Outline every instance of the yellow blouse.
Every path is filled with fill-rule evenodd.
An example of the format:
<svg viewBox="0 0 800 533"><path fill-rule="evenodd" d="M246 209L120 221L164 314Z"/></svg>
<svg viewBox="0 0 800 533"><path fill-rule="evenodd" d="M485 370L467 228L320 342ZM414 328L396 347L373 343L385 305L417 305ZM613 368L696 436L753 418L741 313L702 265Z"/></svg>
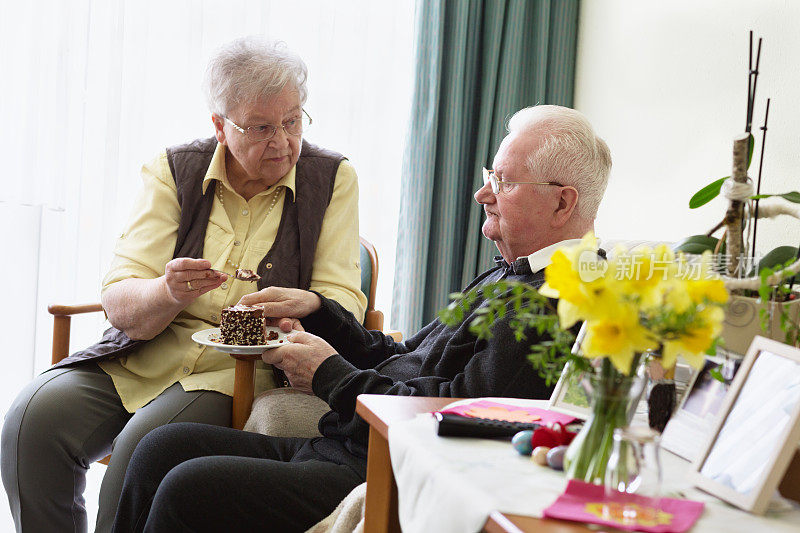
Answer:
<svg viewBox="0 0 800 533"><path fill-rule="evenodd" d="M220 352L191 341L192 333L219 325L220 309L235 304L244 295L258 290L255 283L230 279L220 287L201 296L181 311L166 329L131 356L101 363L100 367L111 377L126 409L131 412L145 405L174 383L179 381L185 390L213 390L232 396L234 359ZM275 185L246 201L233 190L227 179L225 167L226 147L218 144L203 183L203 192L209 187L217 187L204 242L204 258L210 261L213 268L233 275L237 266L254 270L273 244L281 217L286 195L295 195L295 167ZM142 168L143 189L134 203L134 208L126 229L117 241L111 267L103 281L103 291L116 282L130 277L152 279L163 275L174 251L180 215L176 188L165 152ZM310 288L338 302L362 321L367 301L360 288L358 209L358 185L355 170L346 160L339 166L330 203L325 213L316 251ZM275 387L271 369L259 362L256 371L256 392Z"/></svg>

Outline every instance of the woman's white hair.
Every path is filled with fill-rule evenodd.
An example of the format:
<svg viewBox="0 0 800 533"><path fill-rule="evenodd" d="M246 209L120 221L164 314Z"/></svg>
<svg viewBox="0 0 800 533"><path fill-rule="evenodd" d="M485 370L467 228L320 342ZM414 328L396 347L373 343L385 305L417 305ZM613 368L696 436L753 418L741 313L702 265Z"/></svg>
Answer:
<svg viewBox="0 0 800 533"><path fill-rule="evenodd" d="M251 36L237 39L221 47L208 64L203 85L209 108L212 113L224 116L241 103L265 99L280 93L285 87L290 86L298 91L302 106L307 98L307 67L301 58L286 47L285 43L278 41L270 41Z"/></svg>
<svg viewBox="0 0 800 533"><path fill-rule="evenodd" d="M554 105L540 105L522 109L513 115L508 124L508 132L523 132L527 130L535 130L542 140L534 152L528 155L527 162L528 170L536 177L574 187L579 193L577 209L579 215L588 220L594 220L607 185L612 163L610 151L606 143L596 135L590 123L583 114L573 109Z"/></svg>

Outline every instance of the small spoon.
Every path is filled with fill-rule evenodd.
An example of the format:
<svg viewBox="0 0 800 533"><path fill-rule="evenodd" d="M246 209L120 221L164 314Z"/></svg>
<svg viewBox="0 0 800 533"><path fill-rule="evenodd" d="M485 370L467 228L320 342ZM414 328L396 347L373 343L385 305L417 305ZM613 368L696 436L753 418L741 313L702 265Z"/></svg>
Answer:
<svg viewBox="0 0 800 533"><path fill-rule="evenodd" d="M247 269L237 269L233 278L243 281L256 282L260 280L261 276L251 270ZM230 277L230 275L224 272L215 269L211 269L211 270L220 274L224 274Z"/></svg>

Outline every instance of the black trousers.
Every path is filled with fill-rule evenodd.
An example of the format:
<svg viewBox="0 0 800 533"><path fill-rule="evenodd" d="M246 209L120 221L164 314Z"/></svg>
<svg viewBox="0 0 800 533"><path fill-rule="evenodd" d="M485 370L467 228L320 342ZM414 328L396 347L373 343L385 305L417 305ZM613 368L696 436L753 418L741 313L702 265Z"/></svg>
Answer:
<svg viewBox="0 0 800 533"><path fill-rule="evenodd" d="M126 474L113 532L142 531L164 532L191 531L305 531L332 512L341 500L365 479L355 469L326 460L314 452L311 439L273 437L205 424L178 423L157 428L144 437L134 451Z"/></svg>

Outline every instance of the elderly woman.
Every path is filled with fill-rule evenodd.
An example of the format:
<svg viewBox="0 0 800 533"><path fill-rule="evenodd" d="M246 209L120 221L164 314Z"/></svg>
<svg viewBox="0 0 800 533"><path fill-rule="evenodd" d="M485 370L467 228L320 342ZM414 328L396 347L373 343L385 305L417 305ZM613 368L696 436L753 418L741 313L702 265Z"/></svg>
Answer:
<svg viewBox="0 0 800 533"><path fill-rule="evenodd" d="M6 417L2 435L2 476L18 531L80 531L88 529L82 494L87 466L114 450L101 487L97 531L108 531L112 524L128 461L139 440L153 428L175 422L192 421L224 426L230 425L234 362L223 353L192 343L191 334L218 325L222 308L237 303L242 296L271 285L312 290L337 301L360 321L367 301L360 288L356 174L343 156L302 141L303 127L311 121L302 107L307 97L305 63L281 45L243 38L224 47L208 66L205 85L216 137L169 148L141 170L144 183L128 226L117 242L113 264L103 283L102 302L112 326L102 341L40 375L21 392ZM256 270L262 277L258 285L232 277L237 268ZM264 366L257 373L257 390L275 387L271 372Z"/></svg>

